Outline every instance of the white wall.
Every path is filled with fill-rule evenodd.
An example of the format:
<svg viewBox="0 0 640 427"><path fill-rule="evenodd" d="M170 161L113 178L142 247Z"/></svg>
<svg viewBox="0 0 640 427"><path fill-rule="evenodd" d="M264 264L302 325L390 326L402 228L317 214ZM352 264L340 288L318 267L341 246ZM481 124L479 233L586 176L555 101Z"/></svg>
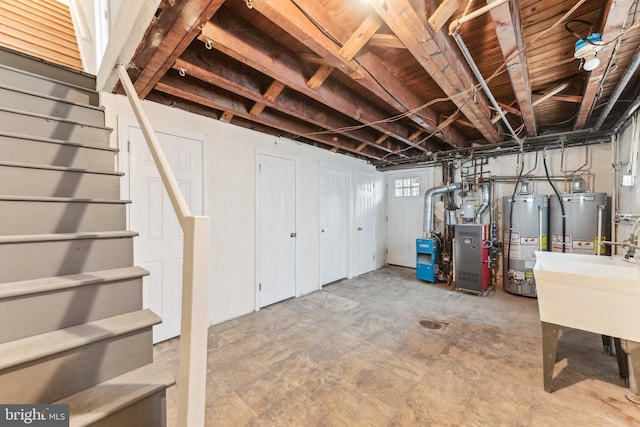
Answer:
<svg viewBox="0 0 640 427"><path fill-rule="evenodd" d="M255 306L255 247L256 237L255 214L255 162L256 150L286 154L298 158L300 196L298 218L298 267L296 275L298 291L300 295L319 289L319 168L321 163L328 163L342 167L352 172L358 170L374 172L376 177L377 235L376 259L378 268L383 265L386 239L386 197L384 175L365 162L285 139L266 135L172 108L145 101L143 105L152 123L165 128L178 129L207 135L205 143L204 161L206 178L205 186L206 214L212 217L212 234L210 317L213 324L251 312ZM125 97L102 92L101 99L105 108L107 126L113 127L112 146L118 146L118 116L132 118L133 114Z"/></svg>

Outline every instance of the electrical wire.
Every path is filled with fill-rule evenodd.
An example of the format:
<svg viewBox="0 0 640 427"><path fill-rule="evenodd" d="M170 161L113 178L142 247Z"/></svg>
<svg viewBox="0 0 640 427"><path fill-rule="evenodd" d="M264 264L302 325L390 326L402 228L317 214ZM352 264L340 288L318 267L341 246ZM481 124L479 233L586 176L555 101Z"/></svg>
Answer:
<svg viewBox="0 0 640 427"><path fill-rule="evenodd" d="M546 148L543 152L543 163L545 172L548 182L552 188L560 204L561 209L562 221L562 252L565 253L566 249L566 216L564 204L563 200L558 191L555 185L550 178L547 166L546 159Z"/></svg>

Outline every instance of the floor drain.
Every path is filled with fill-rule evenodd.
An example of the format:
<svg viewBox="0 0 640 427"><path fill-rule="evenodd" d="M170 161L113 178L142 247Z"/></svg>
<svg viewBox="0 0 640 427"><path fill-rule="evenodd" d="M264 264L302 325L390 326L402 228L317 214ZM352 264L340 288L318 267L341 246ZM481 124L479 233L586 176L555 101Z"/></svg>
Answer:
<svg viewBox="0 0 640 427"><path fill-rule="evenodd" d="M437 330L444 328L447 324L448 323L431 320L422 320L419 322L420 326L421 326L428 329Z"/></svg>

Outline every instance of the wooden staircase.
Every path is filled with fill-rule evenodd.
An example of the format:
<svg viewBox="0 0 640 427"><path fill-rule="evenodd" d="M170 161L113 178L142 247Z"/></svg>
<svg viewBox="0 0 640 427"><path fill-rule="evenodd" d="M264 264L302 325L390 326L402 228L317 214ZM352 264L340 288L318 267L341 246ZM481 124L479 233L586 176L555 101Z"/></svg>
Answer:
<svg viewBox="0 0 640 427"><path fill-rule="evenodd" d="M109 147L110 129L104 127L104 112L99 106L94 77L0 48L0 402L4 404L66 403L70 405L71 426L165 426L165 389L175 381L168 371L153 363L152 326L160 322L160 318L149 310L142 309L142 278L149 272L133 265L133 238L136 233L125 230L125 201L120 200L119 180L122 173L114 171L115 149Z"/></svg>

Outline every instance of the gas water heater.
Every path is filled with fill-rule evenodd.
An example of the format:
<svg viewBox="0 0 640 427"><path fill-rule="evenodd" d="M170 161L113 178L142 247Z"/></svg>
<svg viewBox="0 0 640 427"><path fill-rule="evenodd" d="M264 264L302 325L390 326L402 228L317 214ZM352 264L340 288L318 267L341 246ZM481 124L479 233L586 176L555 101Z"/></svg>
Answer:
<svg viewBox="0 0 640 427"><path fill-rule="evenodd" d="M519 295L537 297L533 268L536 262L535 251L548 251L548 225L549 203L547 195L521 194L514 197L508 196L503 198L503 289L508 292Z"/></svg>

